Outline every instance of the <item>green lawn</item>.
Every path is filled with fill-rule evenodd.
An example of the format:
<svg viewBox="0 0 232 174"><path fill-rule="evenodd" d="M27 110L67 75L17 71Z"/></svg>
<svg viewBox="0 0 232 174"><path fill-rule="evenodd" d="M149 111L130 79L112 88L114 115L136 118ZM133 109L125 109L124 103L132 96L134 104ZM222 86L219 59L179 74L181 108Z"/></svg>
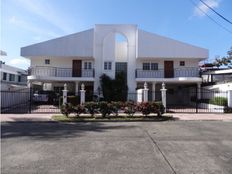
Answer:
<svg viewBox="0 0 232 174"><path fill-rule="evenodd" d="M98 115L91 117L90 115L80 116L79 117L75 116L71 116L67 117L64 115L53 115L52 118L52 120L62 122L84 122L82 121L90 122L107 121L163 121L176 120L170 115L165 115L161 117L156 116L152 115L146 116L139 115L133 116L110 116L103 118L102 116Z"/></svg>

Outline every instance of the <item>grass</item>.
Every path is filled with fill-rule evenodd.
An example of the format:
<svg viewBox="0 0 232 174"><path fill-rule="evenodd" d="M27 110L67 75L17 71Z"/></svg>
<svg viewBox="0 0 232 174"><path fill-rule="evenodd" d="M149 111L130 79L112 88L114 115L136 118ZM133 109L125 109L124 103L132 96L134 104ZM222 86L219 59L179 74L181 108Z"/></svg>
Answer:
<svg viewBox="0 0 232 174"><path fill-rule="evenodd" d="M72 116L67 117L64 115L53 115L52 118L52 120L60 122L99 122L116 121L152 121L163 121L176 120L170 115L165 115L161 117L150 115L152 116L144 116L140 115L132 116L109 116L104 118L100 116L96 116L92 117L89 115L85 116L81 116L77 117L72 115Z"/></svg>

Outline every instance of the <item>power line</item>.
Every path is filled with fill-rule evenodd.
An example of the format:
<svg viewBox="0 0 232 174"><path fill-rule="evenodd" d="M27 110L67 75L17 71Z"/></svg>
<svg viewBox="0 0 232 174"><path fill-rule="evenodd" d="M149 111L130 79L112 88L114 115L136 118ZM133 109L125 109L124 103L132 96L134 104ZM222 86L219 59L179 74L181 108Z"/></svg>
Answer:
<svg viewBox="0 0 232 174"><path fill-rule="evenodd" d="M232 31L231 31L219 23L211 17L204 11L199 7L198 6L196 3L191 0L189 1L195 6L203 13L211 20L220 27L231 34L232 34Z"/></svg>
<svg viewBox="0 0 232 174"><path fill-rule="evenodd" d="M203 4L213 11L213 12L219 16L223 19L231 24L232 24L232 22L226 18L222 15L220 14L211 7L206 3L202 0L200 0Z"/></svg>

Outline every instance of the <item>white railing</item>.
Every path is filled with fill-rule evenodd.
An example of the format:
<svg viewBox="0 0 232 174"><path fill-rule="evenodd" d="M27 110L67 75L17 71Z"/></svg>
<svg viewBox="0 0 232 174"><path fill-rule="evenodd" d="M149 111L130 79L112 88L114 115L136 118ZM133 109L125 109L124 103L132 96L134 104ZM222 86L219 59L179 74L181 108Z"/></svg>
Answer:
<svg viewBox="0 0 232 174"><path fill-rule="evenodd" d="M164 71L162 70L143 70L137 69L136 72L136 78L163 78L164 76Z"/></svg>
<svg viewBox="0 0 232 174"><path fill-rule="evenodd" d="M31 67L29 70L29 75L41 76L56 77L73 77L73 72L72 68L67 68L51 67L39 66L35 66L37 67ZM94 69L81 69L80 73L80 77L94 77Z"/></svg>
<svg viewBox="0 0 232 174"><path fill-rule="evenodd" d="M156 70L146 70L136 69L136 78L165 78L165 76L164 69ZM185 68L178 68L174 69L174 77L172 78L177 77L199 77L199 69L196 67L187 67Z"/></svg>

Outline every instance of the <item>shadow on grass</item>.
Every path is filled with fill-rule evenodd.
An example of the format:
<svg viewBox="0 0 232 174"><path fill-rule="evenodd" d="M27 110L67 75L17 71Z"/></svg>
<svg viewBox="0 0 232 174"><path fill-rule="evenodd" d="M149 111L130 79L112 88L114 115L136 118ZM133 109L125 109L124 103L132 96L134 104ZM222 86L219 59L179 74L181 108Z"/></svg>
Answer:
<svg viewBox="0 0 232 174"><path fill-rule="evenodd" d="M136 127L137 126L129 125L107 125L99 122L95 123L68 123L46 122L8 122L6 123L1 123L1 136L2 140L7 138L24 137L28 137L38 139L53 139L53 138L57 139L62 138L79 137L84 136L84 134L91 132L102 133L100 132L105 132L111 129L132 129Z"/></svg>
<svg viewBox="0 0 232 174"><path fill-rule="evenodd" d="M54 121L63 122L136 122L141 121L141 122L145 121L152 122L172 121L178 120L179 119L171 116L160 116L162 117L156 116L106 116L108 117L96 116L93 117L89 116L71 116L67 117L63 115L56 115L52 116L52 118Z"/></svg>

